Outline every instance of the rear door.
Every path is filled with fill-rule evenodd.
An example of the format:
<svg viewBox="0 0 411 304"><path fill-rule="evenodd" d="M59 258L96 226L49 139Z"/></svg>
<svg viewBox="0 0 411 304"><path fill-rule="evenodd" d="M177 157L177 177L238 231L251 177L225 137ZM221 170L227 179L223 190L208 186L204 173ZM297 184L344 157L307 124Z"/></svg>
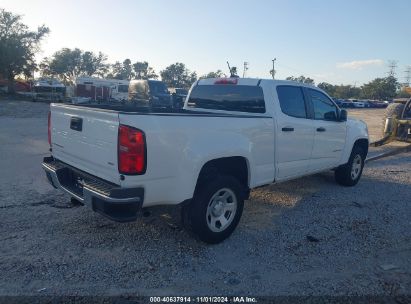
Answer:
<svg viewBox="0 0 411 304"><path fill-rule="evenodd" d="M284 85L280 85L276 87L279 108L276 112L277 133L277 137L275 151L276 155L277 171L276 180L283 180L303 175L308 171L314 137L313 121L308 117L308 107L303 90L300 86Z"/></svg>
<svg viewBox="0 0 411 304"><path fill-rule="evenodd" d="M111 182L119 184L119 178L117 162L117 147L118 129L119 121L117 112L77 106L51 104L51 131L52 151L53 157L74 167Z"/></svg>
<svg viewBox="0 0 411 304"><path fill-rule="evenodd" d="M329 97L320 91L311 88L307 88L306 91L309 98L313 113L313 120L315 132L312 154L309 171L313 172L322 170L332 168L338 164L344 147L346 134L346 122L338 120L339 111L337 107Z"/></svg>

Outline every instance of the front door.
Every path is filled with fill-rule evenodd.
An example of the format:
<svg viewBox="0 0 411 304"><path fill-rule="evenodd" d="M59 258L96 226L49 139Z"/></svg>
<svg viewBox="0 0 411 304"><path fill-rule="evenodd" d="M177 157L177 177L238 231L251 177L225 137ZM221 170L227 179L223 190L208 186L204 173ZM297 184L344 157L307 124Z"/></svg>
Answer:
<svg viewBox="0 0 411 304"><path fill-rule="evenodd" d="M330 169L338 165L341 157L345 142L346 132L346 122L338 120L339 113L338 108L328 96L317 90L308 88L307 93L308 97L310 100L314 116L313 122L314 124L314 141L309 171L314 172L326 169Z"/></svg>
<svg viewBox="0 0 411 304"><path fill-rule="evenodd" d="M314 137L313 120L308 119L307 103L304 96L303 90L300 86L281 85L276 88L280 108L276 117L277 130L276 147L275 147L277 171L276 178L277 181L288 179L306 174L309 168L309 164Z"/></svg>

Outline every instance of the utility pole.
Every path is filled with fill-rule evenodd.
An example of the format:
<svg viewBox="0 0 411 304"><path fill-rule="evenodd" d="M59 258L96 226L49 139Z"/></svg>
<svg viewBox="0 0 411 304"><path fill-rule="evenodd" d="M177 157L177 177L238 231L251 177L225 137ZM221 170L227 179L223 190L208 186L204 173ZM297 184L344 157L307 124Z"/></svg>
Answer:
<svg viewBox="0 0 411 304"><path fill-rule="evenodd" d="M409 86L408 87L410 86L411 76L411 66L407 66L406 70L404 71L405 73L405 86Z"/></svg>
<svg viewBox="0 0 411 304"><path fill-rule="evenodd" d="M272 76L274 80L275 78L275 72L276 74L275 67L275 63L276 59L275 57L272 61L272 65L273 63L272 68Z"/></svg>
<svg viewBox="0 0 411 304"><path fill-rule="evenodd" d="M243 74L243 78L245 78L246 72L249 68L248 67L249 63L248 62L244 62Z"/></svg>
<svg viewBox="0 0 411 304"><path fill-rule="evenodd" d="M397 67L397 61L393 60L390 60L388 64L389 70L388 75L391 77L395 77L396 71L395 71Z"/></svg>

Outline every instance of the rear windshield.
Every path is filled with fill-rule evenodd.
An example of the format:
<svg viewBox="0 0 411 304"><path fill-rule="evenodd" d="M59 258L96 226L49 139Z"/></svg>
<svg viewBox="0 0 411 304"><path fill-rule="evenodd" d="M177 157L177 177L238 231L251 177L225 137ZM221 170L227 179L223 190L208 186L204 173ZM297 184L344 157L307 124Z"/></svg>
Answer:
<svg viewBox="0 0 411 304"><path fill-rule="evenodd" d="M263 93L261 87L257 86L233 85L197 85L192 90L188 102L188 107L219 110L244 112L259 113L265 113L265 105Z"/></svg>

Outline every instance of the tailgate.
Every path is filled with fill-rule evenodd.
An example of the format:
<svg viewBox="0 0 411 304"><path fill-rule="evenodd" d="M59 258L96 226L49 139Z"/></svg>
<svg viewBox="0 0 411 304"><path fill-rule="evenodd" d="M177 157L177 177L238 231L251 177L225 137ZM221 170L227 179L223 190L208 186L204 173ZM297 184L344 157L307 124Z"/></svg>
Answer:
<svg viewBox="0 0 411 304"><path fill-rule="evenodd" d="M67 105L51 104L51 131L52 153L55 158L72 166L93 175L116 184L120 184L117 161L117 147L118 129L119 121L117 112L98 109Z"/></svg>

